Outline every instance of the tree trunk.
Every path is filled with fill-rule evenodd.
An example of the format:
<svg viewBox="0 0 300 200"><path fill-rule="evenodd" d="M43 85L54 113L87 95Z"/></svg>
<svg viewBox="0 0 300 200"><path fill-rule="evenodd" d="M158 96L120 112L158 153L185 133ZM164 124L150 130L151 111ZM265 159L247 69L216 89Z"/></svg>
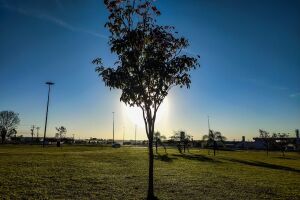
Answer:
<svg viewBox="0 0 300 200"><path fill-rule="evenodd" d="M165 153L166 154L167 153L166 146L162 143Z"/></svg>
<svg viewBox="0 0 300 200"><path fill-rule="evenodd" d="M4 128L0 128L1 134L1 143L4 144L5 142L6 137L7 133L7 130Z"/></svg>
<svg viewBox="0 0 300 200"><path fill-rule="evenodd" d="M5 140L5 135L1 135L1 143L4 144Z"/></svg>
<svg viewBox="0 0 300 200"><path fill-rule="evenodd" d="M148 193L147 198L148 200L152 200L155 199L154 192L154 183L153 179L154 173L154 169L153 156L154 158L153 151L153 134L151 133L149 133L149 144L148 148L149 158L149 172L148 189Z"/></svg>
<svg viewBox="0 0 300 200"><path fill-rule="evenodd" d="M214 141L214 146L213 144L214 151L214 155L215 157L216 147L216 141Z"/></svg>

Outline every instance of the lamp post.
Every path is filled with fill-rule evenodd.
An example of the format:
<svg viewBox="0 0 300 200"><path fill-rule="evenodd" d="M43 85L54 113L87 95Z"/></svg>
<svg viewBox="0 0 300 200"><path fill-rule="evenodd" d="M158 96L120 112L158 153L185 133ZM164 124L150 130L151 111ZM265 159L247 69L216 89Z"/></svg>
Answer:
<svg viewBox="0 0 300 200"><path fill-rule="evenodd" d="M210 133L210 116L208 114L208 127Z"/></svg>
<svg viewBox="0 0 300 200"><path fill-rule="evenodd" d="M136 133L137 125L135 125L135 147L137 144L136 137Z"/></svg>
<svg viewBox="0 0 300 200"><path fill-rule="evenodd" d="M125 127L123 125L123 144L124 146L124 142L125 132Z"/></svg>
<svg viewBox="0 0 300 200"><path fill-rule="evenodd" d="M113 145L114 143L114 112L112 112L113 116Z"/></svg>
<svg viewBox="0 0 300 200"><path fill-rule="evenodd" d="M37 141L39 138L39 131L40 127L36 127L37 135L36 134L37 137Z"/></svg>
<svg viewBox="0 0 300 200"><path fill-rule="evenodd" d="M45 121L44 136L43 143L43 147L45 146L45 142L46 134L47 126L48 112L49 103L50 91L50 86L55 84L52 82L46 82L46 83L48 86L48 95L47 102L46 117Z"/></svg>

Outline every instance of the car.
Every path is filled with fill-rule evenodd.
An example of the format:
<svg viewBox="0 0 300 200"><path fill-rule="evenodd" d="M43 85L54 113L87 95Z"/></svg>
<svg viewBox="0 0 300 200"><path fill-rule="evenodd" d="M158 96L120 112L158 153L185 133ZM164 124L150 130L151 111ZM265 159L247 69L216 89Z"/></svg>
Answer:
<svg viewBox="0 0 300 200"><path fill-rule="evenodd" d="M122 146L118 143L113 143L112 146L114 148L120 148Z"/></svg>

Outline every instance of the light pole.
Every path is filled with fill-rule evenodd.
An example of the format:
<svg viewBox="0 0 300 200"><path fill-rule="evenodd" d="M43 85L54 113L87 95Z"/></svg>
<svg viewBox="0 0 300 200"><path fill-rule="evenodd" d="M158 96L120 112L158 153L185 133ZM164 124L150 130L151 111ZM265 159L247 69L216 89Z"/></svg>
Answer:
<svg viewBox="0 0 300 200"><path fill-rule="evenodd" d="M47 126L48 112L49 103L50 91L50 86L55 84L52 82L46 82L46 83L48 86L48 95L47 102L46 117L45 121L44 136L43 143L43 147L45 146L45 142L46 134Z"/></svg>
<svg viewBox="0 0 300 200"><path fill-rule="evenodd" d="M136 138L136 131L137 125L135 125L135 147L137 145Z"/></svg>
<svg viewBox="0 0 300 200"><path fill-rule="evenodd" d="M210 131L210 119L208 115L208 123L209 133Z"/></svg>
<svg viewBox="0 0 300 200"><path fill-rule="evenodd" d="M123 144L124 146L124 142L125 132L125 127L123 125Z"/></svg>
<svg viewBox="0 0 300 200"><path fill-rule="evenodd" d="M114 112L112 112L113 116L113 145L114 143Z"/></svg>
<svg viewBox="0 0 300 200"><path fill-rule="evenodd" d="M37 141L39 137L39 131L40 127L36 127L37 135Z"/></svg>

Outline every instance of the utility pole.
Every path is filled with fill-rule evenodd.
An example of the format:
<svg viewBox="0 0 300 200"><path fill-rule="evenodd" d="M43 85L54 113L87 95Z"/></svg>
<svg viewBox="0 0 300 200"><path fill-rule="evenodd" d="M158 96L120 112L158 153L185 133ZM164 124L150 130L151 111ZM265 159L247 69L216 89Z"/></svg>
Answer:
<svg viewBox="0 0 300 200"><path fill-rule="evenodd" d="M208 135L210 138L210 127L209 114L208 117ZM208 149L208 154L210 154L210 149Z"/></svg>
<svg viewBox="0 0 300 200"><path fill-rule="evenodd" d="M125 132L125 127L123 125L123 144L124 146L124 142Z"/></svg>
<svg viewBox="0 0 300 200"><path fill-rule="evenodd" d="M33 143L33 139L35 126L33 125L32 124L31 130L31 134L32 138L31 136L32 140L31 138L31 143Z"/></svg>
<svg viewBox="0 0 300 200"><path fill-rule="evenodd" d="M112 112L113 116L113 145L114 143L114 112Z"/></svg>
<svg viewBox="0 0 300 200"><path fill-rule="evenodd" d="M44 133L43 144L43 148L45 145L46 134L47 126L48 112L49 103L50 91L50 86L55 84L52 82L46 82L46 83L48 86L48 93L47 104L46 115L45 124Z"/></svg>
<svg viewBox="0 0 300 200"><path fill-rule="evenodd" d="M136 137L136 133L137 125L135 125L135 147L137 144Z"/></svg>
<svg viewBox="0 0 300 200"><path fill-rule="evenodd" d="M210 120L209 122L210 119L208 114L208 130L209 128L208 132L210 132Z"/></svg>
<svg viewBox="0 0 300 200"><path fill-rule="evenodd" d="M36 127L37 135L37 141L39 137L39 131L40 127Z"/></svg>

